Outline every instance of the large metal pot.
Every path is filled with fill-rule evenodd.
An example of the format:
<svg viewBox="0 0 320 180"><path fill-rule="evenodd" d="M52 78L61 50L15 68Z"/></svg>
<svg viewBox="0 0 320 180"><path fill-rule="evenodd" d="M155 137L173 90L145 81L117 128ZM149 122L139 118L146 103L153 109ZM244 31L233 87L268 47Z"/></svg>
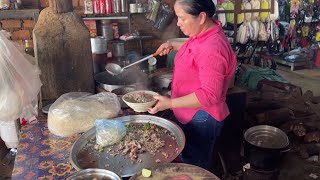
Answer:
<svg viewBox="0 0 320 180"><path fill-rule="evenodd" d="M99 73L94 76L95 81L104 89L110 92L115 89L117 89L126 86L131 86L137 89L147 89L149 83L147 74L144 73L138 70L131 68L129 69L124 70L124 72L119 75L115 76L113 76L107 72L106 71Z"/></svg>
<svg viewBox="0 0 320 180"><path fill-rule="evenodd" d="M125 86L125 87L118 88L111 91L113 93L117 95L118 96L121 107L122 108L128 108L128 105L122 100L122 96L130 92L132 92L136 90L134 87L130 87L129 85L129 87Z"/></svg>
<svg viewBox="0 0 320 180"><path fill-rule="evenodd" d="M270 126L266 125L255 126L250 128L245 132L244 137L244 153L245 157L250 164L258 168L267 169L273 169L279 167L280 164L283 157L284 153L289 151L289 141L287 135L281 130L275 127Z"/></svg>

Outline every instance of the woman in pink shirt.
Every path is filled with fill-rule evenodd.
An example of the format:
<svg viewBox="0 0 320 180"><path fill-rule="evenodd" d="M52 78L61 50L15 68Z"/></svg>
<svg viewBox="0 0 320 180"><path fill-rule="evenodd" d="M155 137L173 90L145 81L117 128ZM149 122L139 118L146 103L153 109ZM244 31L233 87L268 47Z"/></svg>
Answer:
<svg viewBox="0 0 320 180"><path fill-rule="evenodd" d="M230 82L235 70L236 62L236 57L222 30L221 23L212 19L215 12L215 6L211 0L176 0L174 7L178 20L177 25L185 35L189 37L186 42L168 41L160 46L157 51L162 53L159 55L165 55L174 50L178 51L175 57L172 81L171 98L160 96L155 97L158 101L156 105L147 111L152 114L168 109L172 109L182 128L186 136L186 144L182 154L182 160L186 163L193 164L208 169L211 164L213 145L223 126L223 120L229 115L229 111L226 101L226 95Z"/></svg>

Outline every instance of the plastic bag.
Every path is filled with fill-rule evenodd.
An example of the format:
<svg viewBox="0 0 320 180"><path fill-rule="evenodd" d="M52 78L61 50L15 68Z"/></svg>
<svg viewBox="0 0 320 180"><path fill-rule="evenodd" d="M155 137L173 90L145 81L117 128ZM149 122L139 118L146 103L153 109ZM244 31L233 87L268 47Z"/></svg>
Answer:
<svg viewBox="0 0 320 180"><path fill-rule="evenodd" d="M0 31L0 93L0 121L11 121L15 120L20 117L23 108L31 104L34 99L36 99L42 85L39 77L40 71L38 67L30 63L25 56L14 44L14 43L7 39L9 35L4 31Z"/></svg>
<svg viewBox="0 0 320 180"><path fill-rule="evenodd" d="M161 31L162 31L170 24L174 17L174 12L170 9L168 5L164 4L161 4L159 10L158 10L156 19L153 25L153 26Z"/></svg>
<svg viewBox="0 0 320 180"><path fill-rule="evenodd" d="M88 130L93 127L96 119L108 119L113 118L117 116L120 110L120 104L117 95L107 92L103 92L98 94L92 95L90 93L80 92L71 92L62 95L53 103L49 109L48 116L48 128L50 131L52 133L59 136L70 136L76 133L84 132Z"/></svg>
<svg viewBox="0 0 320 180"><path fill-rule="evenodd" d="M121 141L121 140L126 134L126 127L122 121L114 120L103 119L99 119L95 121L96 131L96 143L101 146L106 146L115 144Z"/></svg>

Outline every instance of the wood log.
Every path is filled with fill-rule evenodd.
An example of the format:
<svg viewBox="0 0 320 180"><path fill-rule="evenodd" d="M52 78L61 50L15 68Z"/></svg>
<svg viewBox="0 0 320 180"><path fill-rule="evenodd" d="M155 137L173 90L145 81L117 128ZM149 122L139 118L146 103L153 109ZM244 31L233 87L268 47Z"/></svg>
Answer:
<svg viewBox="0 0 320 180"><path fill-rule="evenodd" d="M315 96L317 97L313 97L312 102L312 103L317 104L319 104L320 102L320 96Z"/></svg>
<svg viewBox="0 0 320 180"><path fill-rule="evenodd" d="M314 144L306 144L301 147L300 152L299 152L302 158L306 159L310 157L311 156L315 155L319 155L320 149L320 143L316 143Z"/></svg>
<svg viewBox="0 0 320 180"><path fill-rule="evenodd" d="M313 131L315 132L310 132L305 135L304 140L305 142L309 143L314 142L319 143L320 141L320 131Z"/></svg>
<svg viewBox="0 0 320 180"><path fill-rule="evenodd" d="M59 14L68 12L72 12L73 10L72 0L50 0L49 3L49 7L52 7L54 11L55 12Z"/></svg>
<svg viewBox="0 0 320 180"><path fill-rule="evenodd" d="M320 104L314 104L311 102L307 102L307 104L311 109L319 118L320 120Z"/></svg>
<svg viewBox="0 0 320 180"><path fill-rule="evenodd" d="M304 101L305 102L311 101L310 102L313 100L313 92L309 90L307 90L302 96L302 97Z"/></svg>
<svg viewBox="0 0 320 180"><path fill-rule="evenodd" d="M260 91L265 92L277 92L282 93L289 92L272 86L266 84L262 84L260 90Z"/></svg>
<svg viewBox="0 0 320 180"><path fill-rule="evenodd" d="M283 100L287 100L291 98L292 97L290 93L284 92L263 92L261 96L262 100L279 100L279 99Z"/></svg>
<svg viewBox="0 0 320 180"><path fill-rule="evenodd" d="M295 119L291 117L292 120L283 124L282 124L280 128L285 132L288 133L293 131L296 130L296 132L294 132L295 135L300 136L304 136L306 133L318 130L320 129L320 122L317 116L315 115L313 115L311 116L298 119Z"/></svg>
<svg viewBox="0 0 320 180"><path fill-rule="evenodd" d="M268 85L282 90L292 92L290 93L300 94L301 96L302 92L302 91L300 87L290 84L286 83L284 83L276 81L272 81L264 79L260 81L259 81L257 86L259 90L264 84L267 85Z"/></svg>
<svg viewBox="0 0 320 180"><path fill-rule="evenodd" d="M283 103L275 101L256 101L254 102L248 102L247 105L247 110L248 114L256 114L265 112L267 110L272 110L282 108L286 108Z"/></svg>
<svg viewBox="0 0 320 180"><path fill-rule="evenodd" d="M274 110L266 111L263 113L257 114L256 117L258 119L258 123L261 124L265 124L277 126L282 124L287 121L290 121L290 116L292 113L292 111L290 109L286 108L282 108Z"/></svg>

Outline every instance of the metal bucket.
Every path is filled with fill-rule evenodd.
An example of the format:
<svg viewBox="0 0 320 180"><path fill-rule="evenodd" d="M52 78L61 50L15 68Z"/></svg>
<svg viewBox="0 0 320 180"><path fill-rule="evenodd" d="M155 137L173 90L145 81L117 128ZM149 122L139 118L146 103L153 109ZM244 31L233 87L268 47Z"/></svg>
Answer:
<svg viewBox="0 0 320 180"><path fill-rule="evenodd" d="M94 76L95 81L99 84L99 86L106 90L110 92L115 89L122 88L120 87L128 86L133 87L137 89L145 89L149 86L149 82L147 74L135 69L126 69L124 72L117 76L113 76L107 72L106 71L99 73Z"/></svg>
<svg viewBox="0 0 320 180"><path fill-rule="evenodd" d="M113 36L112 25L108 24L102 24L101 27L102 36L108 41L111 40L113 40Z"/></svg>
<svg viewBox="0 0 320 180"><path fill-rule="evenodd" d="M94 38L90 38L91 44L92 53L97 54L102 54L107 53L107 42L106 38L105 38L102 36L98 36Z"/></svg>
<svg viewBox="0 0 320 180"><path fill-rule="evenodd" d="M125 47L123 42L116 42L112 44L112 56L117 57L124 57L125 55Z"/></svg>

